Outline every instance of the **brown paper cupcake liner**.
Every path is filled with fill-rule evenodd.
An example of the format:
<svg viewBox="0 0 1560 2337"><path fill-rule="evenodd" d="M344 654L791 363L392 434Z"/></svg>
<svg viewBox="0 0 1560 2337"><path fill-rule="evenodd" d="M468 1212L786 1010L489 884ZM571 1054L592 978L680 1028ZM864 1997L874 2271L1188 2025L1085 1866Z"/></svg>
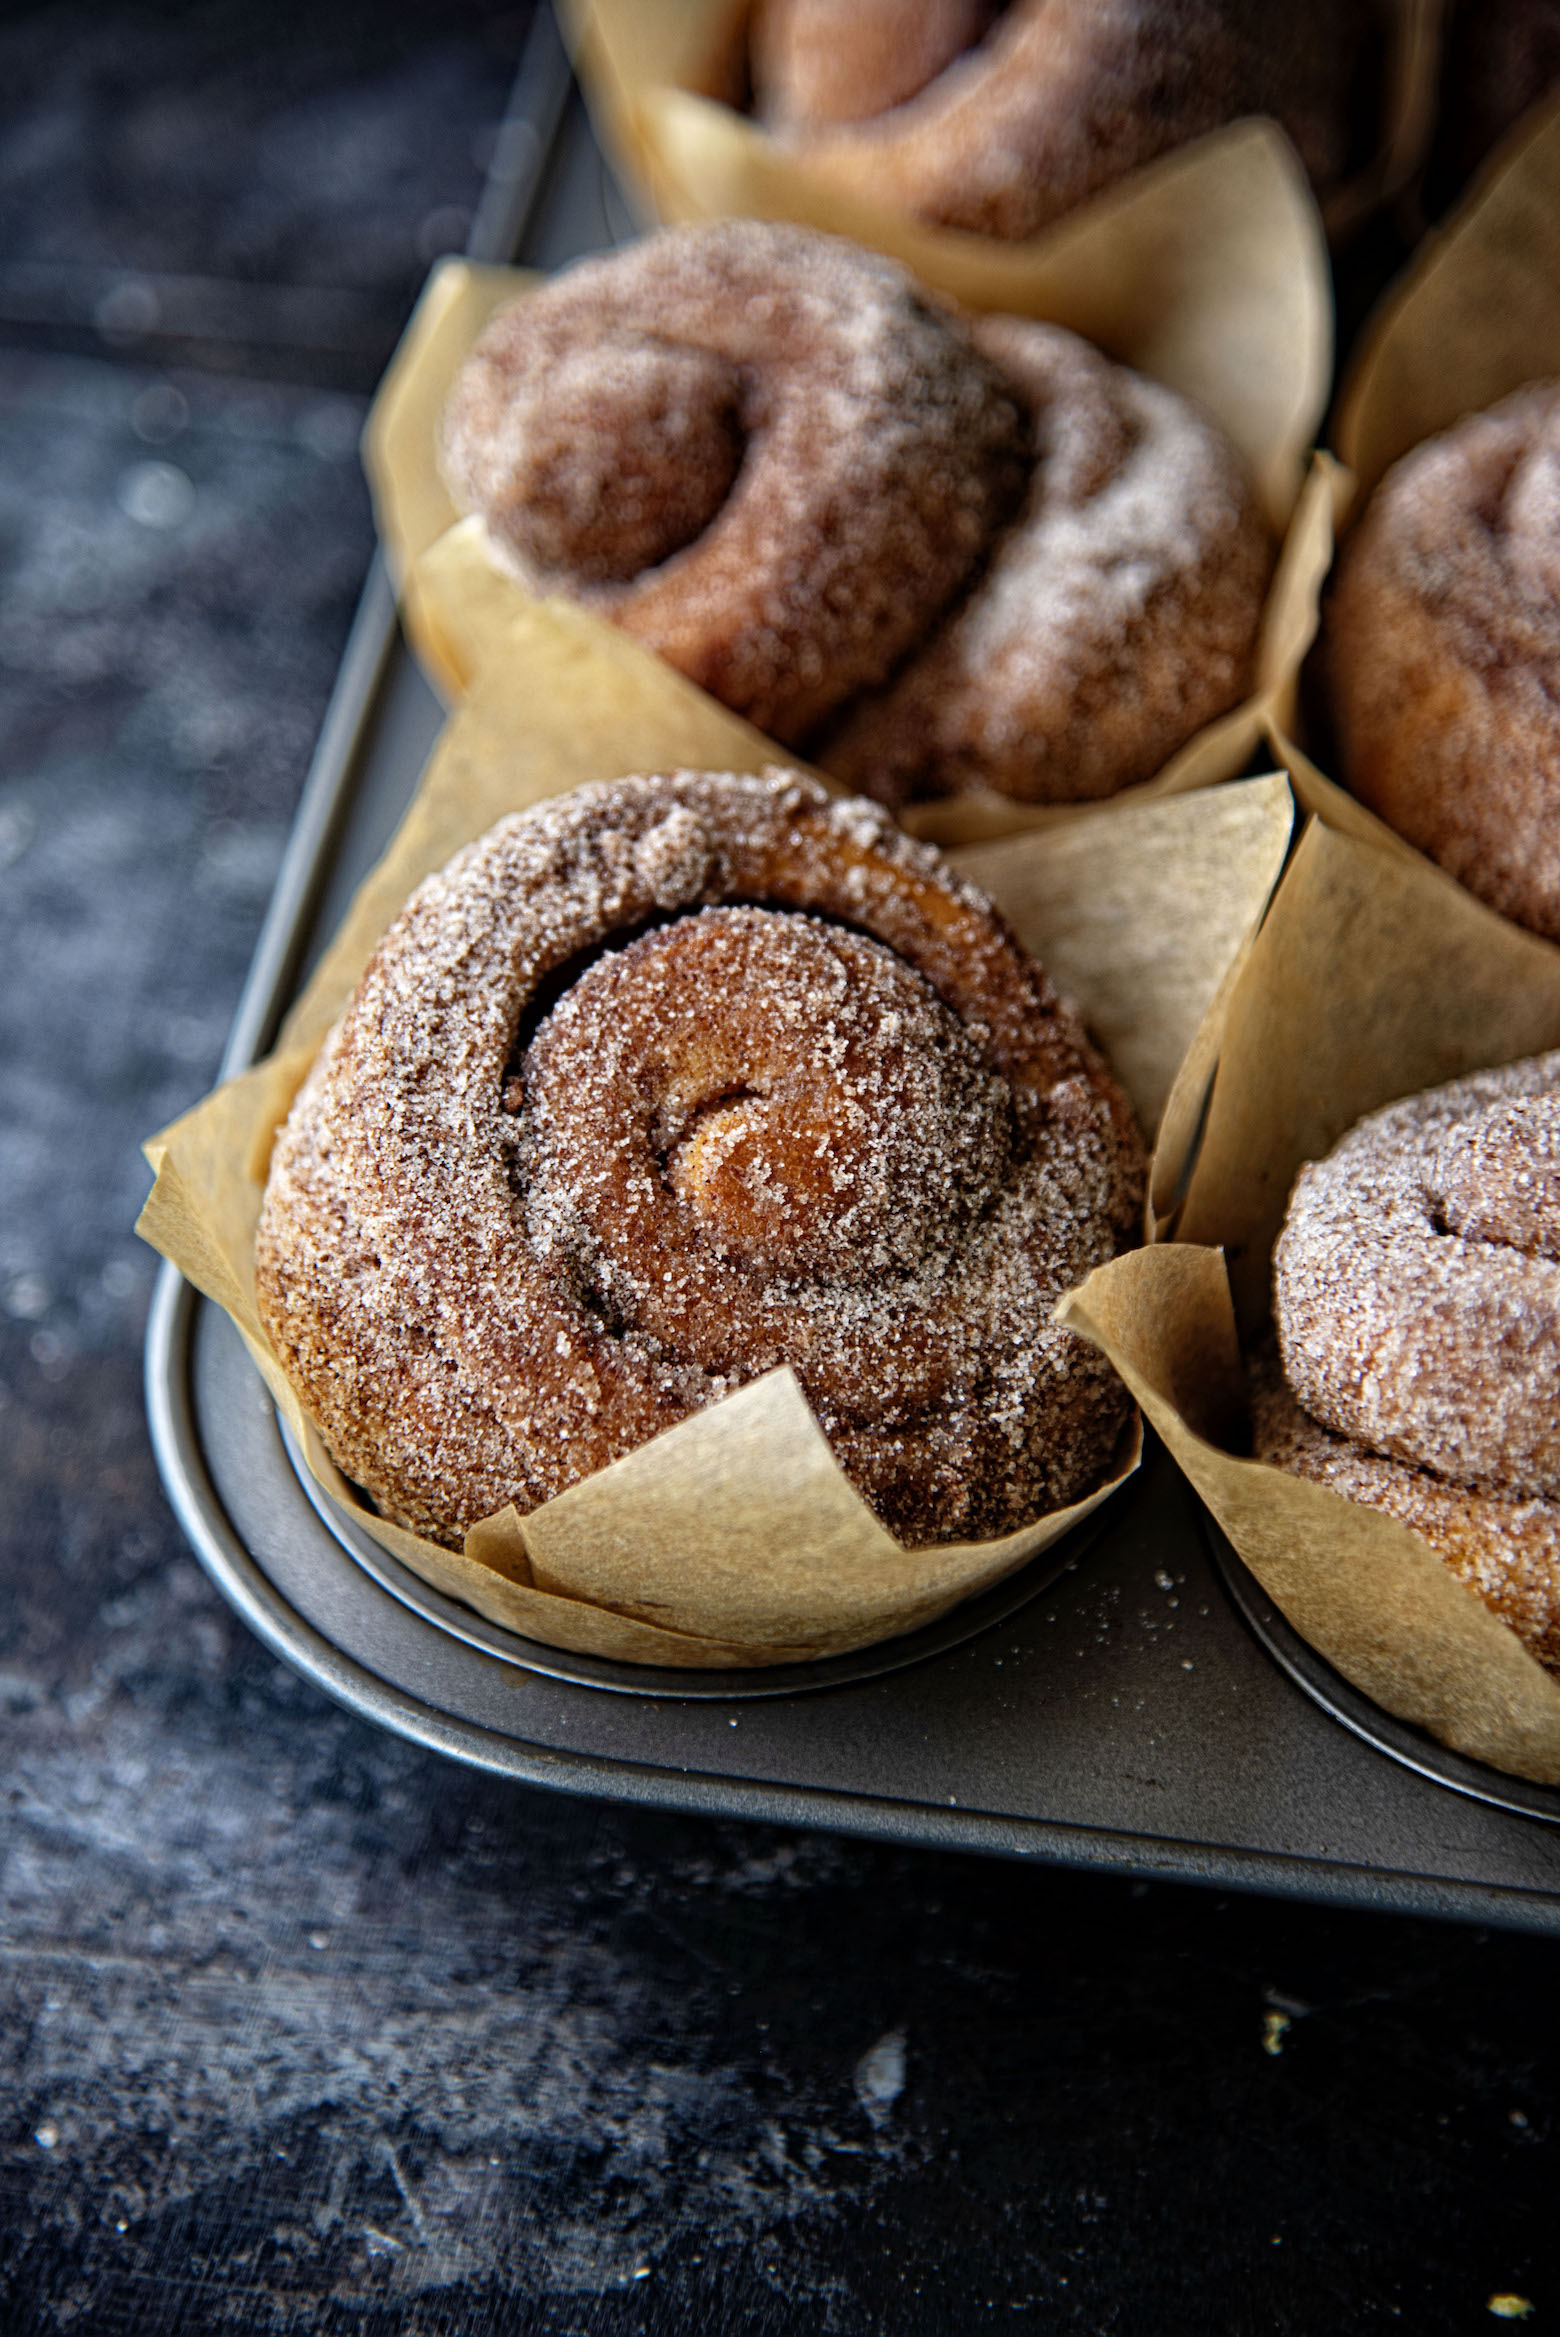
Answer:
<svg viewBox="0 0 1560 2337"><path fill-rule="evenodd" d="M1391 851L1313 820L1296 851L1230 997L1205 1128L1172 1242L1113 1261L1062 1302L1060 1317L1104 1349L1243 1559L1290 1622L1348 1681L1456 1750L1537 1782L1560 1783L1560 1683L1407 1526L1244 1454L1241 1349L1252 1352L1268 1318L1272 1250L1299 1165L1322 1154L1365 1114L1405 1095L1560 1045L1560 949L1510 925L1407 849Z"/></svg>
<svg viewBox="0 0 1560 2337"><path fill-rule="evenodd" d="M1189 740L1155 779L1100 804L1029 806L987 792L911 807L903 822L913 832L945 844L979 840L1111 811L1119 803L1211 784L1246 770L1267 729L1290 727L1298 672L1311 641L1345 481L1329 457L1300 458L1319 418L1330 360L1330 307L1315 298L1321 244L1284 171L1275 179L1266 132L1226 135L1197 166L1199 180L1220 186L1232 215L1245 216L1262 195L1285 211L1295 232L1290 274L1257 294L1221 270L1218 250L1175 262L1176 215L1136 197L1113 222L1084 217L1081 280L1109 290L1109 315L1092 318L1101 346L1195 396L1241 446L1263 486L1271 522L1284 535L1264 609L1251 696ZM510 634L536 599L492 554L482 520L459 515L440 474L436 451L441 413L458 370L492 313L538 280L519 271L448 260L435 270L377 397L365 434L365 455L381 536L401 593L404 623L417 653L446 702L458 702L480 673L511 658ZM1031 286L1029 313L1052 314L1039 290ZM614 630L583 611L581 622Z"/></svg>
<svg viewBox="0 0 1560 2337"><path fill-rule="evenodd" d="M978 306L1005 306L1004 298L978 299L959 287L1003 282L1003 261L1044 247L1056 231L1020 244L923 225L889 204L870 202L831 183L826 165L790 150L737 108L746 89L745 0L571 0L565 14L595 124L621 172L653 218L664 221L743 215L791 218L844 231L910 262L918 274ZM1328 233L1345 235L1407 185L1424 161L1433 127L1445 0L1394 0L1389 11L1373 152L1354 175L1329 193L1324 210ZM1157 163L1120 182L1128 190L1149 179Z"/></svg>
<svg viewBox="0 0 1560 2337"><path fill-rule="evenodd" d="M1560 374L1560 306L1554 291L1560 259L1560 98L1559 94L1532 114L1497 154L1456 211L1426 241L1385 299L1359 345L1338 403L1333 442L1366 498L1392 464L1426 438L1536 379Z"/></svg>
<svg viewBox="0 0 1560 2337"><path fill-rule="evenodd" d="M1131 1437L1107 1481L1086 1500L993 1542L906 1550L887 1533L844 1477L788 1370L769 1374L521 1519L511 1508L471 1529L455 1553L381 1521L332 1466L268 1345L255 1304L252 1246L272 1141L324 1035L346 1002L375 943L419 880L501 816L591 779L681 766L758 771L774 760L770 744L633 642L564 605L536 603L515 631L514 657L475 690L445 731L403 824L290 1017L274 1056L218 1090L147 1147L158 1175L140 1230L234 1318L319 1480L386 1547L426 1579L498 1623L549 1643L638 1663L721 1667L809 1660L914 1630L1015 1569L1090 1513L1137 1465ZM975 873L1100 1030L1147 1130L1159 1129L1154 1182L1162 1196L1178 1186L1213 1062L1229 988L1283 862L1293 809L1286 782L1277 776L1143 807L1108 833L1096 824L981 848Z"/></svg>

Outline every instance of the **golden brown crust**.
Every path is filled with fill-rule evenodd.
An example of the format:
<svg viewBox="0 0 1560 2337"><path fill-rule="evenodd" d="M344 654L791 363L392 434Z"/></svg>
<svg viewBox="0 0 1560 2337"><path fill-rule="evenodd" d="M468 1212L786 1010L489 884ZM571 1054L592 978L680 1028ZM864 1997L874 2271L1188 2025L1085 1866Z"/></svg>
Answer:
<svg viewBox="0 0 1560 2337"><path fill-rule="evenodd" d="M1284 125L1318 187L1335 185L1347 165L1349 90L1371 11L1329 0L1301 9L1276 9L1263 0L1015 0L977 46L951 54L955 22L906 67L904 100L865 120L895 82L882 60L895 54L885 27L869 45L859 86L851 87L829 62L841 18L854 19L856 9L815 0L801 12L812 20L754 45L758 108L823 167L833 182L928 222L1010 239L1029 237L1137 167L1243 114L1272 114ZM903 0L898 14L909 23L919 17L921 0ZM922 76L940 49L950 57L944 70ZM817 61L803 37L811 30L825 53ZM806 116L820 86L827 90L826 106ZM894 13L876 0L874 19Z"/></svg>
<svg viewBox="0 0 1560 2337"><path fill-rule="evenodd" d="M445 1542L510 1501L527 1510L767 1368L792 1365L845 1469L892 1530L909 1542L985 1537L1074 1498L1100 1477L1129 1407L1107 1364L1049 1320L1055 1298L1131 1237L1143 1184L1143 1151L1124 1099L1077 1024L987 905L865 803L833 804L805 779L688 774L591 786L497 827L422 887L382 944L277 1140L257 1245L257 1285L267 1332L335 1455L391 1516Z"/></svg>
<svg viewBox="0 0 1560 2337"><path fill-rule="evenodd" d="M1273 1258L1277 1357L1257 1373L1257 1454L1408 1523L1551 1665L1560 1668L1560 1112L1560 1052L1454 1082L1368 1116L1322 1160L1301 1170Z"/></svg>
<svg viewBox="0 0 1560 2337"><path fill-rule="evenodd" d="M1174 392L1105 359L1063 328L998 316L972 324L972 337L1012 385L1032 418L1036 450L1027 499L971 591L884 690L860 697L820 754L828 769L890 804L980 787L1037 803L1100 798L1152 777L1197 730L1239 702L1248 690L1272 549L1240 462L1224 436Z"/></svg>
<svg viewBox="0 0 1560 2337"><path fill-rule="evenodd" d="M1424 443L1387 474L1346 547L1328 611L1326 665L1344 777L1362 801L1492 907L1528 928L1560 941L1560 384L1541 382Z"/></svg>

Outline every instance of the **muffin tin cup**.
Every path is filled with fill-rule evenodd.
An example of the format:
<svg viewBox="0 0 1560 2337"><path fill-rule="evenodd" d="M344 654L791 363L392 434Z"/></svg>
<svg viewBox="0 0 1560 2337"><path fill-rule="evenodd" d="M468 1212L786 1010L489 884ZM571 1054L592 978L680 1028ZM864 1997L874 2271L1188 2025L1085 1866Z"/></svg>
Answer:
<svg viewBox="0 0 1560 2337"><path fill-rule="evenodd" d="M1091 1524L1080 1564L1076 1536L927 1634L844 1660L860 1669L802 1694L794 1674L685 1675L573 1656L495 1629L498 1652L474 1641L485 1627L413 1578L414 1598L397 1597L321 1515L329 1499L292 1465L274 1404L232 1321L168 1266L161 1274L147 1333L147 1408L159 1469L195 1552L232 1609L285 1661L352 1712L448 1757L528 1785L710 1815L834 1828L891 1841L1560 1933L1560 1834L1537 1823L1529 1789L1457 1759L1412 1730L1357 1731L1270 1649L1261 1603L1233 1604L1214 1565L1204 1514L1153 1439L1133 1485ZM439 711L396 634L389 582L378 568L368 584L229 1044L226 1072L238 1075L264 1053L406 809L439 728ZM530 209L525 255L552 267L599 240L614 200L580 113L569 105L543 11L519 108L544 200ZM520 227L529 190L511 179L483 216Z"/></svg>
<svg viewBox="0 0 1560 2337"><path fill-rule="evenodd" d="M623 636L542 606L526 634L525 654L473 694L441 737L386 854L367 878L270 1053L148 1146L158 1177L141 1230L234 1317L317 1479L401 1563L498 1624L588 1654L683 1669L816 1661L919 1628L1024 1564L1079 1523L1138 1466L1132 1438L1092 1494L999 1540L906 1551L885 1532L840 1472L789 1371L771 1372L520 1519L512 1509L470 1527L463 1549L445 1549L378 1518L337 1472L269 1344L253 1291L253 1243L271 1140L379 938L422 877L500 817L592 779L682 767L764 769L769 744ZM1095 1024L1147 1128L1161 1132L1152 1185L1162 1197L1178 1184L1217 1047L1225 999L1281 865L1292 818L1287 785L1277 776L1139 809L1109 830L1089 825L986 847L978 870L1019 934Z"/></svg>
<svg viewBox="0 0 1560 2337"><path fill-rule="evenodd" d="M1234 991L1202 1140L1171 1242L1104 1267L1064 1303L1064 1318L1107 1351L1243 1561L1296 1632L1357 1690L1456 1753L1543 1786L1560 1785L1560 1684L1404 1524L1309 1481L1248 1457L1241 1355L1261 1337L1268 1314L1272 1251L1295 1175L1371 1110L1434 1085L1560 1046L1560 950L1499 918L1418 856L1380 848L1313 820L1298 847Z"/></svg>

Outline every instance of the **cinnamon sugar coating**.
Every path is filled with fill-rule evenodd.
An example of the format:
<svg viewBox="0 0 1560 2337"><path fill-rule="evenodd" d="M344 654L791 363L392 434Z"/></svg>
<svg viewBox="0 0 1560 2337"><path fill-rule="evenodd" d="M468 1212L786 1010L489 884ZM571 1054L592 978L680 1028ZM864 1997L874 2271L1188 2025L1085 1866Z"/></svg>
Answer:
<svg viewBox="0 0 1560 2337"><path fill-rule="evenodd" d="M1305 1410L1338 1433L1467 1484L1560 1496L1560 1261L1549 1233L1560 1195L1560 1055L1547 1055L1432 1090L1368 1116L1323 1159L1301 1169L1275 1253L1275 1316L1286 1374Z"/></svg>
<svg viewBox="0 0 1560 2337"><path fill-rule="evenodd" d="M1034 459L1027 499L968 596L883 691L864 696L823 749L822 759L837 775L891 803L983 786L1025 801L1072 801L1105 796L1153 776L1198 729L1239 702L1248 691L1271 548L1242 466L1224 436L1175 392L1106 360L1070 331L1000 316L973 323L972 336L1018 391L1034 422Z"/></svg>
<svg viewBox="0 0 1560 2337"><path fill-rule="evenodd" d="M622 252L583 262L495 316L465 363L446 409L442 461L456 502L484 517L492 546L534 590L562 590L617 622L772 736L795 742L856 689L882 681L963 585L1022 489L1025 424L998 373L900 268L836 237L748 220L663 231Z"/></svg>
<svg viewBox="0 0 1560 2337"><path fill-rule="evenodd" d="M1409 1523L1549 1661L1560 1659L1560 1113L1560 1052L1461 1080L1371 1114L1297 1180L1274 1258L1275 1322L1283 1383L1268 1386L1259 1406L1258 1453Z"/></svg>
<svg viewBox="0 0 1560 2337"><path fill-rule="evenodd" d="M1286 1383L1276 1350L1270 1344L1253 1360L1250 1376L1255 1457L1318 1483L1352 1501L1384 1512L1410 1528L1468 1588L1513 1630L1539 1662L1560 1675L1560 1501L1466 1487L1372 1451L1319 1425L1303 1411Z"/></svg>
<svg viewBox="0 0 1560 2337"><path fill-rule="evenodd" d="M1345 780L1362 801L1490 906L1536 932L1560 941L1560 383L1532 385L1420 446L1388 472L1347 546L1328 612L1326 666Z"/></svg>
<svg viewBox="0 0 1560 2337"><path fill-rule="evenodd" d="M633 631L718 697L784 739L808 737L821 762L889 803L979 786L1040 802L1100 797L1144 779L1247 690L1272 550L1238 458L1220 432L1173 392L1108 362L1067 331L1013 319L969 320L928 304L900 270L835 238L753 221L671 232L571 272L499 314L464 367L446 415L445 464L458 497L484 515L490 541L533 588L562 589Z"/></svg>
<svg viewBox="0 0 1560 2337"><path fill-rule="evenodd" d="M1029 237L1138 166L1243 114L1272 114L1286 128L1314 182L1325 189L1346 169L1350 89L1377 12L1328 0L1300 9L1277 9L1261 0L1017 0L1002 11L952 10L934 35L921 29L922 0L870 0L871 38L854 32L858 8L822 0L762 0L752 54L758 110L824 169L832 183L928 222L1011 239ZM985 38L958 55L952 47L967 12L967 41L978 38L981 14L998 19ZM838 55L844 43L860 49L856 81ZM904 59L897 71L890 19L898 15Z"/></svg>
<svg viewBox="0 0 1560 2337"><path fill-rule="evenodd" d="M1103 1357L1049 1321L1055 1298L1133 1237L1145 1162L1128 1106L1076 1020L983 900L869 804L832 802L812 783L783 771L761 779L692 773L598 784L503 822L421 887L383 942L277 1138L255 1254L261 1313L279 1356L339 1462L394 1519L445 1543L511 1501L526 1511L762 1372L791 1365L842 1465L888 1527L908 1543L993 1536L1080 1495L1103 1474L1130 1404Z"/></svg>

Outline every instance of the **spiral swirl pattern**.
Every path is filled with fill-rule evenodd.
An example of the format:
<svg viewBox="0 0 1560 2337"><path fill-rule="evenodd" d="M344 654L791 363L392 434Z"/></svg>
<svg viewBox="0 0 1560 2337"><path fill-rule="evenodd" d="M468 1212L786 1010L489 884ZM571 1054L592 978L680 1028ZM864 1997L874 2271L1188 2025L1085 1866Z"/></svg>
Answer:
<svg viewBox="0 0 1560 2337"><path fill-rule="evenodd" d="M1149 777L1201 726L1239 701L1249 683L1272 548L1238 458L1220 432L1173 392L1108 362L1069 332L1014 319L967 320L928 303L902 271L835 238L748 221L673 232L569 273L500 314L467 361L446 415L445 466L458 499L482 515L489 541L534 589L563 589L632 631L723 701L888 803L979 787L1043 802L1100 797Z"/></svg>
<svg viewBox="0 0 1560 2337"><path fill-rule="evenodd" d="M1560 1151L1560 1053L1456 1082L1371 1115L1298 1179L1275 1255L1275 1318L1282 1369L1258 1371L1257 1448L1261 1455L1403 1519L1560 1669Z"/></svg>
<svg viewBox="0 0 1560 2337"><path fill-rule="evenodd" d="M466 361L445 416L443 462L456 501L484 516L490 541L533 589L566 591L610 617L774 737L796 742L855 690L883 680L965 582L1022 489L1023 420L1002 378L896 266L840 240L798 229L740 221L665 232L621 253L585 262L498 314Z"/></svg>
<svg viewBox="0 0 1560 2337"><path fill-rule="evenodd" d="M801 778L685 774L593 786L499 826L422 887L385 940L277 1139L257 1246L257 1283L267 1331L338 1460L393 1517L443 1541L508 1503L532 1507L760 1373L789 1363L844 1468L890 1528L909 1543L996 1535L1078 1495L1102 1474L1129 1405L1104 1359L1049 1321L1053 1301L1132 1236L1144 1178L1142 1147L1124 1100L1075 1020L985 903L868 805L834 803Z"/></svg>

